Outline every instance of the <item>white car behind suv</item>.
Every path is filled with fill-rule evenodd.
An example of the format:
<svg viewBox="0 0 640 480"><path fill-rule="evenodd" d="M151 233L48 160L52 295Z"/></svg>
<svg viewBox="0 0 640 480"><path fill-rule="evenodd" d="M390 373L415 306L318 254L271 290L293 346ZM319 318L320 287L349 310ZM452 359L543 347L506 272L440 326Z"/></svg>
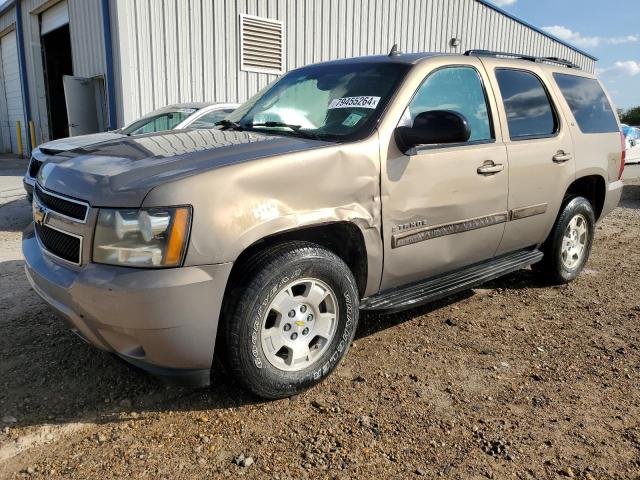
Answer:
<svg viewBox="0 0 640 480"><path fill-rule="evenodd" d="M123 137L172 130L191 128L213 128L216 124L237 108L239 104L227 103L188 102L188 103L174 104L155 110L121 129L112 131L82 135L55 140L39 145L32 153L30 163L23 179L23 184L29 198L31 199L36 177L41 165L48 156L55 155L62 152L88 146Z"/></svg>
<svg viewBox="0 0 640 480"><path fill-rule="evenodd" d="M636 164L640 163L640 128L626 125L622 125L622 129L625 136L626 144L626 158L625 162L627 165L632 164Z"/></svg>

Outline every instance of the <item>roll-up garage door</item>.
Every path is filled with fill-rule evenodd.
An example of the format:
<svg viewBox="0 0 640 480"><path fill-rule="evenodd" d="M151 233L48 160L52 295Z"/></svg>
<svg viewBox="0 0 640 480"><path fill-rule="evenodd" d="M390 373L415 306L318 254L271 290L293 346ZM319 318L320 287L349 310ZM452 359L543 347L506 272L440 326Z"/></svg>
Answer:
<svg viewBox="0 0 640 480"><path fill-rule="evenodd" d="M69 23L67 0L64 0L56 4L41 14L41 35L44 35Z"/></svg>
<svg viewBox="0 0 640 480"><path fill-rule="evenodd" d="M0 38L0 51L2 59L2 79L4 90L5 99L4 106L4 111L0 112L0 125L2 129L3 150L18 153L18 144L16 130L16 121L21 121L23 132L23 146L25 137L24 112L23 107L22 88L20 79L16 36L16 32L12 31Z"/></svg>

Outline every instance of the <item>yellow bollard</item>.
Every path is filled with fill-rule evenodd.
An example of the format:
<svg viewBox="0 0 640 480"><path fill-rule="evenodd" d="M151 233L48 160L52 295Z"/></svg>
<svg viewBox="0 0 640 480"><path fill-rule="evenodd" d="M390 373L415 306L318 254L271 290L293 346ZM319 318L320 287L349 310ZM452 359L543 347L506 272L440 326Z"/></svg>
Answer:
<svg viewBox="0 0 640 480"><path fill-rule="evenodd" d="M23 157L23 147L22 136L21 123L20 121L16 121L16 132L18 147L18 154Z"/></svg>
<svg viewBox="0 0 640 480"><path fill-rule="evenodd" d="M36 147L35 124L31 119L29 122L29 126L31 145L31 150L35 149Z"/></svg>

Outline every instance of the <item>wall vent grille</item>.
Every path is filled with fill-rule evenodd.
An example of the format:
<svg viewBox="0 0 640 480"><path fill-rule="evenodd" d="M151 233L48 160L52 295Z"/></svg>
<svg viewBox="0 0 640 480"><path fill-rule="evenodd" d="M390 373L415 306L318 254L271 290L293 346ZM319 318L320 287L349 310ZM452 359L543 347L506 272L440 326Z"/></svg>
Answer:
<svg viewBox="0 0 640 480"><path fill-rule="evenodd" d="M244 71L277 74L284 73L285 55L285 35L283 22L277 20L241 14L240 19L240 68Z"/></svg>

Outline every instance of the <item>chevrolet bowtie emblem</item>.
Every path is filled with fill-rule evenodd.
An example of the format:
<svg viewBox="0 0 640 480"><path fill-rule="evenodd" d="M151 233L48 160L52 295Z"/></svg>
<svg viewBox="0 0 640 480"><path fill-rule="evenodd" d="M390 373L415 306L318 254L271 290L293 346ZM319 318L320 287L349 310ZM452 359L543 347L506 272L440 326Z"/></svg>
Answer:
<svg viewBox="0 0 640 480"><path fill-rule="evenodd" d="M33 214L34 222L40 225L43 225L45 221L47 212L45 208L34 202L33 207Z"/></svg>
<svg viewBox="0 0 640 480"><path fill-rule="evenodd" d="M301 327L305 325L306 324L302 321L297 321L296 320L295 325Z"/></svg>

